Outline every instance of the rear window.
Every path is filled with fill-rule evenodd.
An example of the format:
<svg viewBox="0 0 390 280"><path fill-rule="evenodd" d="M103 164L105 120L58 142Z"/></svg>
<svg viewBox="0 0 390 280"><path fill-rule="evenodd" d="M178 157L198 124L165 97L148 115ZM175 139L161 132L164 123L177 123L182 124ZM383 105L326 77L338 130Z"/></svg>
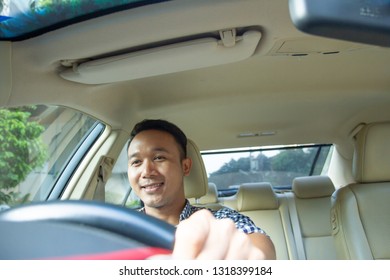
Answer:
<svg viewBox="0 0 390 280"><path fill-rule="evenodd" d="M300 145L284 147L264 148L251 148L236 150L202 151L202 155L208 175L209 182L215 183L218 189L223 194L223 189L227 195L229 189L233 191L242 183L263 182L269 182L277 189L290 189L292 181L295 177L318 175L323 175L327 173L328 169L328 163L332 150L332 145L327 144L321 145Z"/></svg>

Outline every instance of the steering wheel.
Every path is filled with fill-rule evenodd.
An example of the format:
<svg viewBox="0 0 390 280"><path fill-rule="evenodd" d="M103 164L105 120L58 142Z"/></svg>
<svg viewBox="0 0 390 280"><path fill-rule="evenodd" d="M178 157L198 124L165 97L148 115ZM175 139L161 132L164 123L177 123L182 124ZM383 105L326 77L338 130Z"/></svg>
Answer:
<svg viewBox="0 0 390 280"><path fill-rule="evenodd" d="M95 201L58 200L45 202L35 203L19 206L0 212L0 259L23 259L78 258L91 259L108 258L143 259L156 253L168 253L172 250L174 241L175 227L165 222L137 211L119 206ZM117 252L124 253L118 256Z"/></svg>

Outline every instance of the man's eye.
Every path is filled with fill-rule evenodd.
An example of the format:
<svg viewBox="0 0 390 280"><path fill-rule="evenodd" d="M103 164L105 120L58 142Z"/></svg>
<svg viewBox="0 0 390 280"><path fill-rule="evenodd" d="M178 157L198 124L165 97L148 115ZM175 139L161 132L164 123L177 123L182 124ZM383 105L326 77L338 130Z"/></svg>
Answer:
<svg viewBox="0 0 390 280"><path fill-rule="evenodd" d="M136 166L140 165L141 161L139 160L134 160L130 162L131 167L132 166Z"/></svg>
<svg viewBox="0 0 390 280"><path fill-rule="evenodd" d="M155 160L160 161L165 160L165 157L161 156L155 156Z"/></svg>

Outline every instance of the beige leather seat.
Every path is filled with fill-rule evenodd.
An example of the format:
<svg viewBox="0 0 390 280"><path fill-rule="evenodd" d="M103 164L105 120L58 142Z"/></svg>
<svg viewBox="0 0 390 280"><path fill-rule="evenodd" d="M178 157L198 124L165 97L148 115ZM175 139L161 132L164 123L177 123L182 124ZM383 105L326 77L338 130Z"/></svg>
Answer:
<svg viewBox="0 0 390 280"><path fill-rule="evenodd" d="M235 208L241 213L251 218L255 224L264 230L271 238L275 246L277 260L297 259L297 253L293 238L291 226L288 213L288 207L284 203L280 203L279 198L269 183L248 183L240 185L236 195L237 199Z"/></svg>
<svg viewBox="0 0 390 280"><path fill-rule="evenodd" d="M201 154L199 149L195 143L190 139L188 139L187 148L187 156L192 159L192 167L189 175L184 178L184 182L185 194L186 198L198 199L206 195L208 188L208 181L207 174Z"/></svg>
<svg viewBox="0 0 390 280"><path fill-rule="evenodd" d="M335 190L335 188L331 180L328 176L308 176L306 177L298 177L293 180L292 187L292 191L294 195L289 197L289 203L295 203L295 209L290 209L291 220L293 224L294 234L298 235L296 239L298 254L301 259L316 260L337 259L336 250L333 239L330 219L331 205L331 196Z"/></svg>
<svg viewBox="0 0 390 280"><path fill-rule="evenodd" d="M206 207L210 209L217 210L222 208L224 206L219 203L217 186L213 183L209 182L208 185L208 190L205 196L203 196L197 199L189 199L192 205L202 207Z"/></svg>
<svg viewBox="0 0 390 280"><path fill-rule="evenodd" d="M337 190L332 197L332 218L333 234L336 244L339 257L343 259L390 259L390 143L390 123L375 123L366 125L356 136L353 169L353 173L356 183L350 184Z"/></svg>

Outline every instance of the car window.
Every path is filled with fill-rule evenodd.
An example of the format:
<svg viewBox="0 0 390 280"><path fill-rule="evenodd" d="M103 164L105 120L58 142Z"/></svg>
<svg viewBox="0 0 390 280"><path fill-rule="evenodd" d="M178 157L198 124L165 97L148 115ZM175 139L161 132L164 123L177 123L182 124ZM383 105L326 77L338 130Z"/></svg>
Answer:
<svg viewBox="0 0 390 280"><path fill-rule="evenodd" d="M71 109L62 107L37 105L13 108L0 108L0 205L12 206L33 201L42 201L59 197L75 168L83 156L80 151L88 149L83 144L94 129L102 130L103 126L91 117ZM80 153L77 157L75 152Z"/></svg>
<svg viewBox="0 0 390 280"><path fill-rule="evenodd" d="M237 150L205 151L202 154L207 172L209 182L215 183L219 191L219 195L231 195L238 186L243 183L260 182L269 182L277 189L290 189L292 181L295 177L326 174L328 169L327 159L329 159L332 151L332 145L298 145L296 146L270 148L249 148Z"/></svg>
<svg viewBox="0 0 390 280"><path fill-rule="evenodd" d="M36 0L19 0L17 1L3 0L0 3L0 39L24 39L27 37L35 36L57 28L72 24L76 22L112 13L121 10L129 9L158 2L163 2L163 0L156 0L152 1L148 0L82 0L60 1Z"/></svg>

